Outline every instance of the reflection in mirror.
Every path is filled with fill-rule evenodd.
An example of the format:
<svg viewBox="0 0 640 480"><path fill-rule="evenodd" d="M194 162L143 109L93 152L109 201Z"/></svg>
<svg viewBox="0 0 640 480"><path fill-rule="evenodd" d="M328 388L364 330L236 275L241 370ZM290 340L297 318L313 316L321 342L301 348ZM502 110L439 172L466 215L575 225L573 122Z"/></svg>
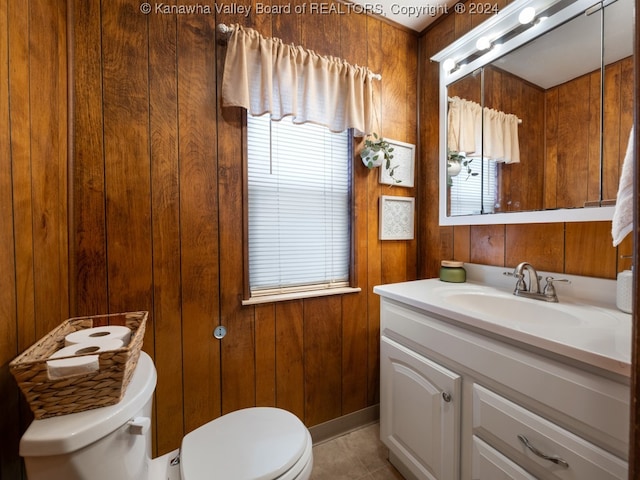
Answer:
<svg viewBox="0 0 640 480"><path fill-rule="evenodd" d="M604 33L603 54L605 67L604 74L603 105L602 168L602 203L614 203L617 193L622 165L633 120L633 41L633 12L634 4L632 0L619 0L606 6L603 12L603 29Z"/></svg>
<svg viewBox="0 0 640 480"><path fill-rule="evenodd" d="M499 85L503 76L508 78L504 87L490 88L493 99L502 108L517 108L524 111L524 121L520 133L523 146L523 162L515 168L501 170L501 203L504 211L513 211L583 207L586 202L599 200L600 120L601 10L590 15L579 15L575 18L494 62L491 67Z"/></svg>
<svg viewBox="0 0 640 480"><path fill-rule="evenodd" d="M496 163L482 156L473 158L469 165L476 175L447 175L446 216L567 209L605 205L616 196L620 170L632 122L632 58L633 0L618 0L603 9L590 8L587 14L580 14L519 47L502 56L498 53L500 46L494 44L491 62L447 85L444 91L448 98L458 97L478 103L489 109L516 115L522 121L517 130L520 158L520 163ZM450 139L447 134L447 157L451 157Z"/></svg>
<svg viewBox="0 0 640 480"><path fill-rule="evenodd" d="M485 199L489 199L493 192L486 192L487 188L482 186L488 183L482 174L483 158L473 157L470 152L461 151L461 147L458 142L453 140L454 134L454 128L449 124L449 139L447 151L447 172L448 198L447 203L448 215L458 215L479 214L488 208L492 208L493 200L487 205ZM448 86L449 100L449 119L451 116L453 99L467 101L481 106L482 100L482 71L480 69ZM494 189L496 182L492 182Z"/></svg>

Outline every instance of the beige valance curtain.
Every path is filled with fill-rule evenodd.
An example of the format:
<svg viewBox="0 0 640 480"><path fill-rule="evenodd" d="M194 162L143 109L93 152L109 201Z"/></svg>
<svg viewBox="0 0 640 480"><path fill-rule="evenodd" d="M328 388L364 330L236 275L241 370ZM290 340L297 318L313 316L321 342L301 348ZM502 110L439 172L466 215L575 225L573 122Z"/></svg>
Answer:
<svg viewBox="0 0 640 480"><path fill-rule="evenodd" d="M298 46L284 44L281 40L274 38L265 38L255 30L234 25L228 43L224 69L222 92L223 105L244 107L253 115L271 114L272 119L278 120L291 114L294 123L310 122L326 126L332 131L339 132L352 127L358 136L372 132L372 73L367 68L351 65L341 59L323 56Z"/></svg>
<svg viewBox="0 0 640 480"><path fill-rule="evenodd" d="M520 121L516 115L506 113L484 107L476 103L457 97L449 98L448 120L448 150L456 152L465 152L469 157L479 156L506 163L519 163L520 157L518 134L518 126Z"/></svg>

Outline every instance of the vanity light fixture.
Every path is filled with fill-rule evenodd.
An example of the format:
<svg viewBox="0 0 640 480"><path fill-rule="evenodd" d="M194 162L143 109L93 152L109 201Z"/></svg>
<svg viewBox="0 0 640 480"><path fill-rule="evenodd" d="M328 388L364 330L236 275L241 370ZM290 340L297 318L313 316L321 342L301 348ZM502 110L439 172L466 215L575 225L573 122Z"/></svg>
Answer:
<svg viewBox="0 0 640 480"><path fill-rule="evenodd" d="M534 7L525 7L520 13L518 17L519 22L524 25L531 23L534 20L536 12Z"/></svg>
<svg viewBox="0 0 640 480"><path fill-rule="evenodd" d="M512 50L516 47L582 13L585 9L584 4L593 4L593 0L513 0L496 15L494 15L435 55L431 59L441 64L442 81L447 83L458 80L466 74ZM445 67L445 59L451 59Z"/></svg>
<svg viewBox="0 0 640 480"><path fill-rule="evenodd" d="M476 44L476 48L481 51L488 50L492 47L492 44L488 37L484 36L477 39Z"/></svg>

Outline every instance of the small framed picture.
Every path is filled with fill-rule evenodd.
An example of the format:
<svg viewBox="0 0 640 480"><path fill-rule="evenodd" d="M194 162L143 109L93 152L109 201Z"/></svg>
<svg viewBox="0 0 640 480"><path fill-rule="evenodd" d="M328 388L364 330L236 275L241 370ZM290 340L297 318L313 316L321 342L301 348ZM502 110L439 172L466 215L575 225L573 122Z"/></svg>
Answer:
<svg viewBox="0 0 640 480"><path fill-rule="evenodd" d="M379 183L384 184L393 185L410 188L415 186L414 185L415 145L394 140L387 139L388 142L394 149L392 153L393 157L390 162L390 167L388 170L385 163L380 168L380 174Z"/></svg>
<svg viewBox="0 0 640 480"><path fill-rule="evenodd" d="M380 196L380 217L379 222L380 226L379 235L380 240L410 240L414 238L414 221L415 201L414 197L390 196Z"/></svg>

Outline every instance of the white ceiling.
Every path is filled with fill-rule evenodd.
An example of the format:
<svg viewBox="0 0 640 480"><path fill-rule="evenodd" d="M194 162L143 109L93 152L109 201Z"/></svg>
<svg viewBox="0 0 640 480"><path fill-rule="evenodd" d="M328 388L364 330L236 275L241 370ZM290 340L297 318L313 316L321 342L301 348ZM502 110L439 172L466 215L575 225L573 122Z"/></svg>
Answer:
<svg viewBox="0 0 640 480"><path fill-rule="evenodd" d="M505 56L493 62L497 66L546 89L565 82L584 74L598 70L601 64L601 11L588 16L580 15L556 29L551 31ZM633 0L620 0L608 5L604 12L604 64L606 65L627 57L633 54Z"/></svg>
<svg viewBox="0 0 640 480"><path fill-rule="evenodd" d="M374 3L370 0L351 0L356 4L361 5L366 8L367 6L376 8L375 13L380 13L377 11L378 5L382 11L381 16L385 17L394 22L417 32L421 32L442 14L447 12L459 0L433 0L428 2L417 0L378 0Z"/></svg>

